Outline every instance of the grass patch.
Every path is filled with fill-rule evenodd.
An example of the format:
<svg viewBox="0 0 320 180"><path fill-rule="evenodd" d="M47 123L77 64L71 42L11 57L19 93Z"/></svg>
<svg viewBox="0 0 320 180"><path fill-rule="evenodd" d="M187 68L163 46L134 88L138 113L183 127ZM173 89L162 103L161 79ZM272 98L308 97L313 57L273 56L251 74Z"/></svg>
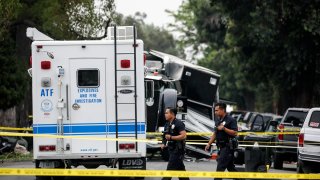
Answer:
<svg viewBox="0 0 320 180"><path fill-rule="evenodd" d="M0 156L1 162L6 162L10 161L8 162L15 161L32 161L33 159L33 154L31 153L27 155L17 154L13 152L8 152L10 153L5 153L1 155Z"/></svg>

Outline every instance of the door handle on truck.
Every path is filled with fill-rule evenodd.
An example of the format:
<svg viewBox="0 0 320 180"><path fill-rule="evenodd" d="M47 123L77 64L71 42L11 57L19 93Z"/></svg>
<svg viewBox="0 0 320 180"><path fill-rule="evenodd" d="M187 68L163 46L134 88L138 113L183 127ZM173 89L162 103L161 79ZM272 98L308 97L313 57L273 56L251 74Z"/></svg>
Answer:
<svg viewBox="0 0 320 180"><path fill-rule="evenodd" d="M72 107L74 110L78 110L80 107L80 105L76 103L75 102L72 106Z"/></svg>

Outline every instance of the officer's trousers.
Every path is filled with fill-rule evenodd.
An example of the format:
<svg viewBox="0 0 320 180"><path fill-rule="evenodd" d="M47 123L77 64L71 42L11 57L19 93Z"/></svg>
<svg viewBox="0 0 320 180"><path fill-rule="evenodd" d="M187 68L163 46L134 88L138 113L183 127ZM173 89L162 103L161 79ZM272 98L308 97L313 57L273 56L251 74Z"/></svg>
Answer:
<svg viewBox="0 0 320 180"><path fill-rule="evenodd" d="M236 172L237 170L235 169L234 160L234 151L229 148L231 147L227 146L223 146L225 147L221 147L218 154L217 163L217 167L216 171L219 172L223 172L227 169L230 172ZM215 178L215 180L221 180L221 178Z"/></svg>
<svg viewBox="0 0 320 180"><path fill-rule="evenodd" d="M186 170L183 162L184 157L184 153L182 152L170 151L169 149L169 161L167 166L167 170L181 170L185 171ZM163 178L161 179L163 180L171 180L171 177L165 177ZM189 178L178 178L181 180L189 180Z"/></svg>

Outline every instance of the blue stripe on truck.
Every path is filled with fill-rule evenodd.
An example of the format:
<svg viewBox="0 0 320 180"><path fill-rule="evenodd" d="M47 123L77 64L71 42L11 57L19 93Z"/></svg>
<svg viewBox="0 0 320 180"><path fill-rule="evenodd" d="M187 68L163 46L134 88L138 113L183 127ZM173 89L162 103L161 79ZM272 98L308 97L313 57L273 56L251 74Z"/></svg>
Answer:
<svg viewBox="0 0 320 180"><path fill-rule="evenodd" d="M81 135L85 134L88 135L90 134L95 135L99 134L100 135L107 134L111 135L116 133L116 127L115 123L109 123L105 124L101 123L92 123L94 124L86 123L80 124L82 123L78 124L65 124L63 125L64 129L64 134L67 135ZM33 133L36 134L57 134L57 125L55 124L34 124L33 127ZM118 133L121 134L134 134L135 132L135 125L132 121L132 123L119 123L118 126ZM139 122L138 121L137 128L138 134L145 134L145 123Z"/></svg>

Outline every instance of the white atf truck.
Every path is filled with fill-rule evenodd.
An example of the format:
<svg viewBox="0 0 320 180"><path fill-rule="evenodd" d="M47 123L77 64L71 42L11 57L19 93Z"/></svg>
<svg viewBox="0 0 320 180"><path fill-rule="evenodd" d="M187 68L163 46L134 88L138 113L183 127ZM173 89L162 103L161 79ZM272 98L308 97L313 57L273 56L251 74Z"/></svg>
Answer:
<svg viewBox="0 0 320 180"><path fill-rule="evenodd" d="M109 37L105 40L57 41L52 39L34 28L27 28L27 36L33 40L31 47L32 51L32 70L28 71L32 75L33 109L33 131L35 135L59 135L59 138L41 137L34 136L34 156L36 168L69 168L81 165L87 168L96 168L102 165L124 169L146 169L146 143L137 140L146 138L145 95L143 41L136 39L135 27L128 26L120 27L113 26L108 29ZM48 177L38 176L37 179L44 179ZM60 177L49 177L55 179ZM77 138L68 138L70 136ZM89 137L87 139L80 137ZM117 138L119 140L111 140Z"/></svg>

